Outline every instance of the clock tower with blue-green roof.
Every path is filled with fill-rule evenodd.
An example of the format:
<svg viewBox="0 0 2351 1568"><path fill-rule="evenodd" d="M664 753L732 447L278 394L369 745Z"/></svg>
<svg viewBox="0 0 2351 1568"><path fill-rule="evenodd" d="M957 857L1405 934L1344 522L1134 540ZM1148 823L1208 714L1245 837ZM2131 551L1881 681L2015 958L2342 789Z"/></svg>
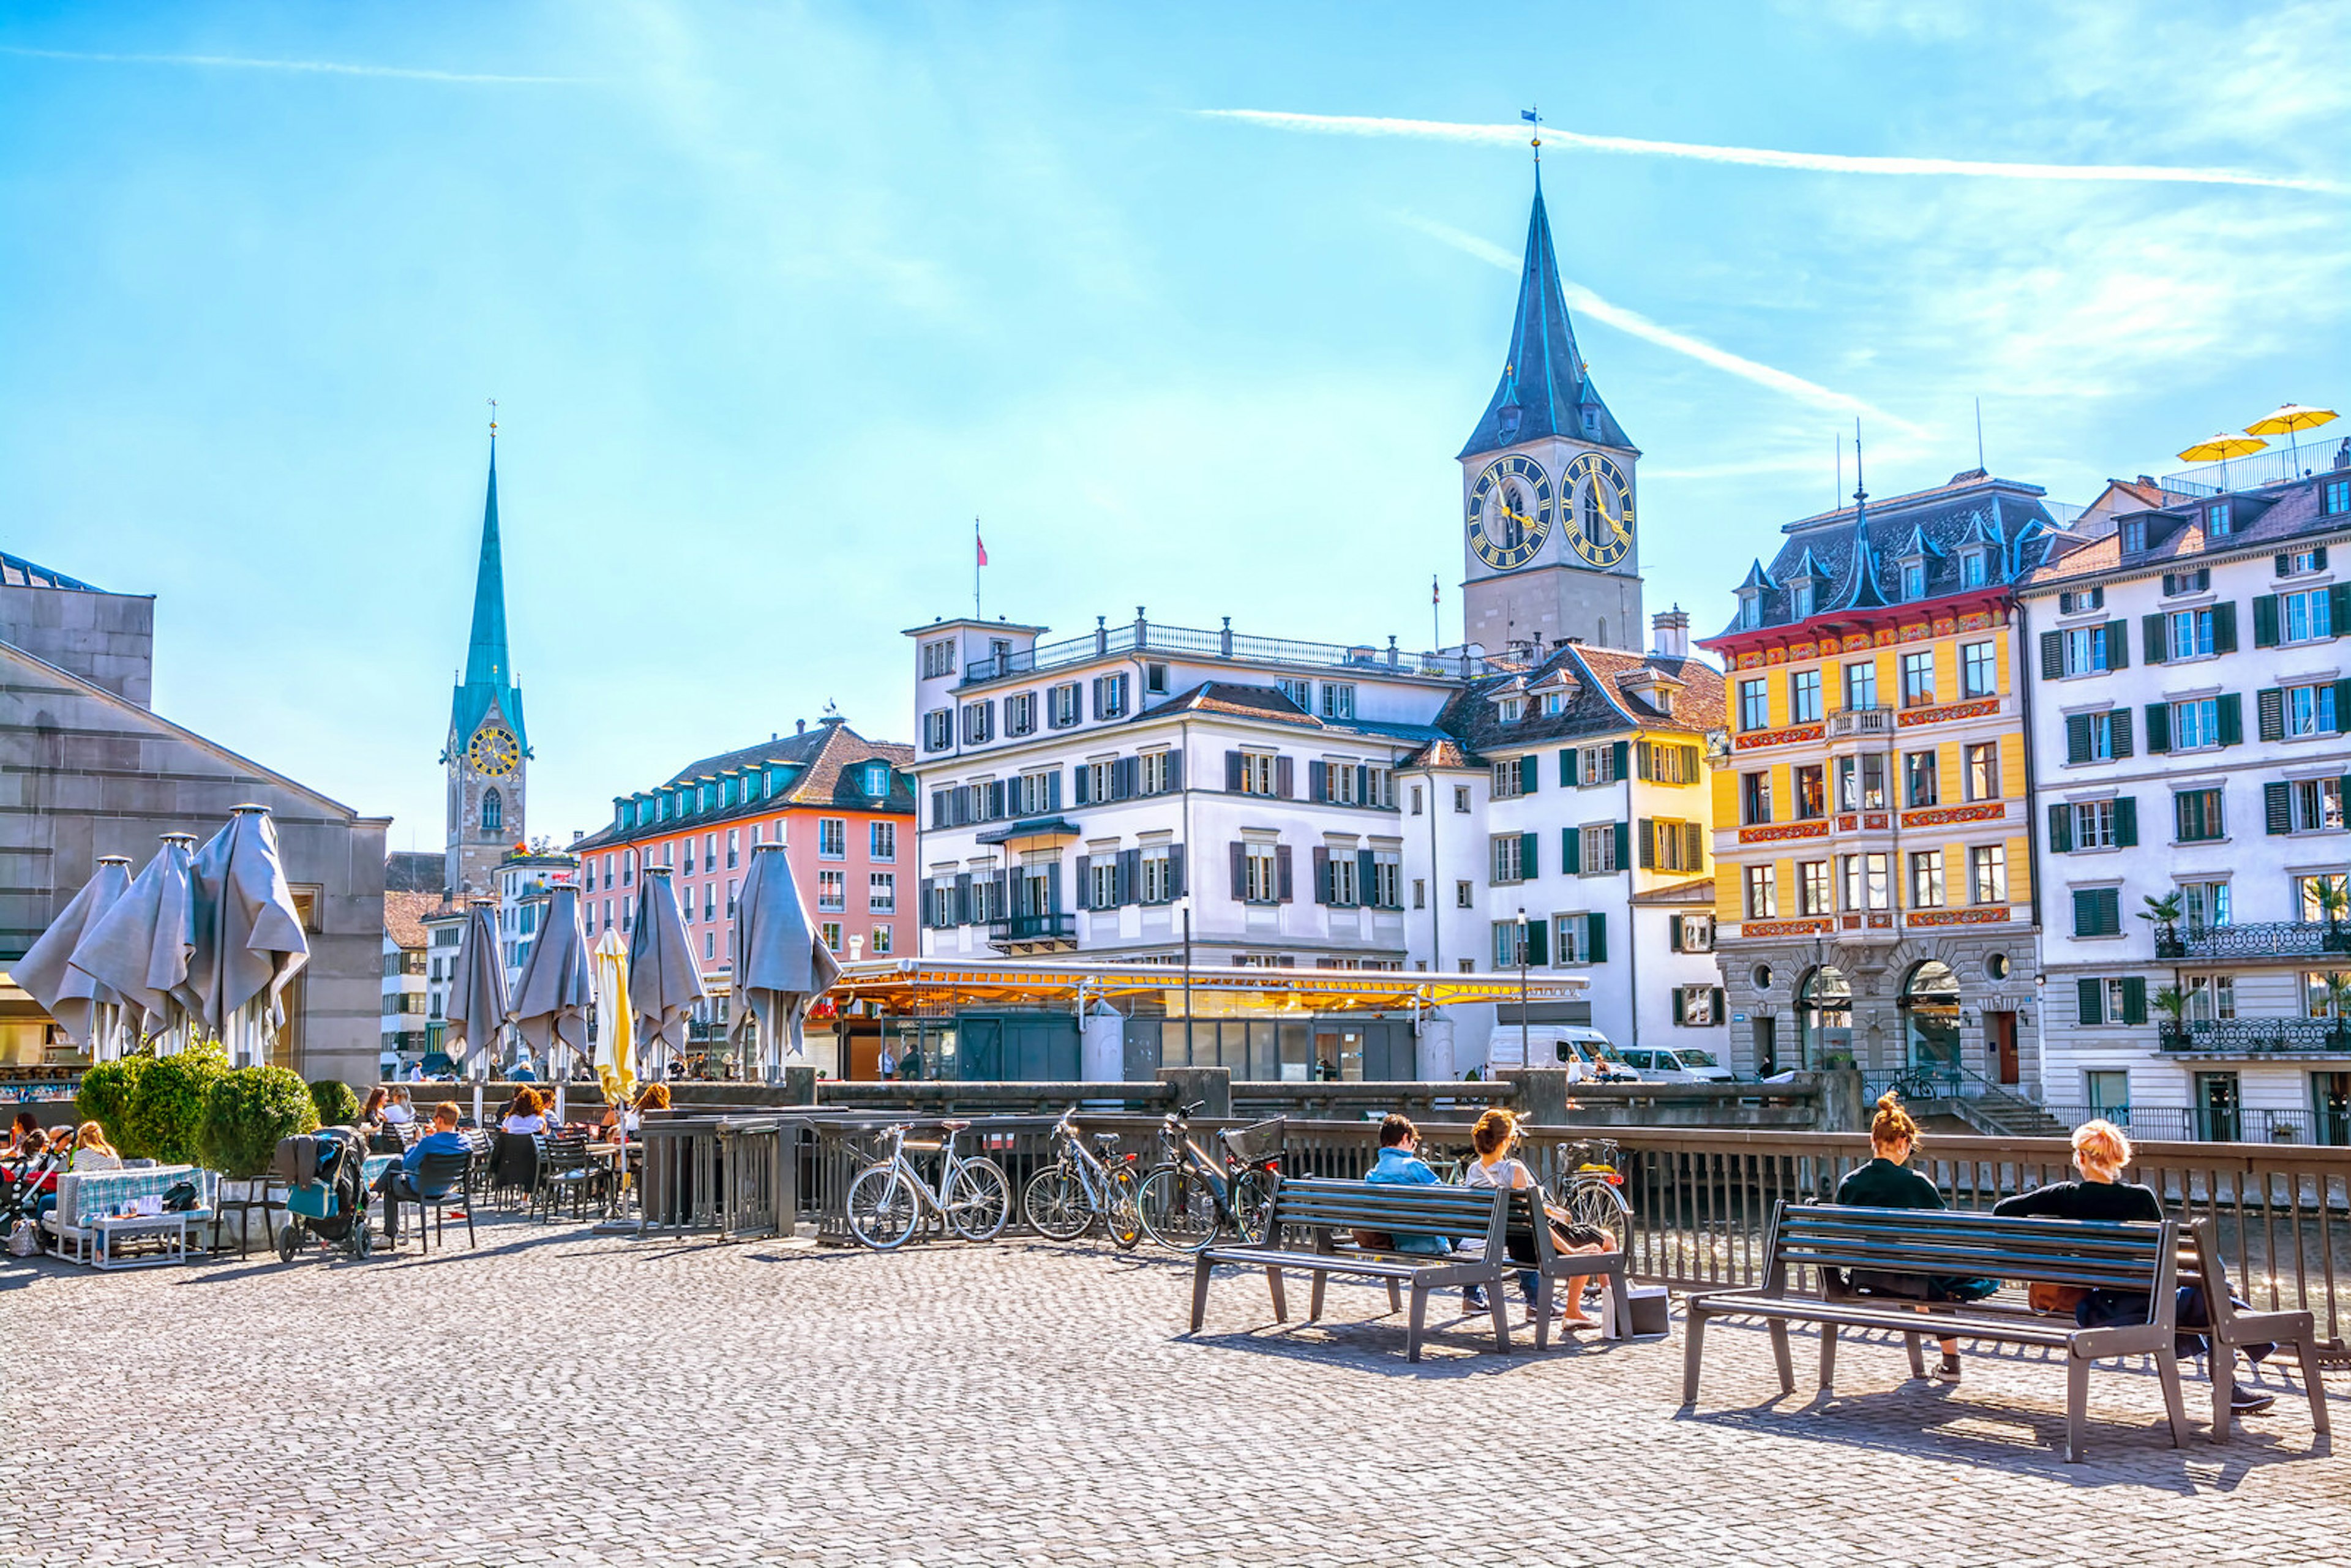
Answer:
<svg viewBox="0 0 2351 1568"><path fill-rule="evenodd" d="M1509 355L1492 399L1460 455L1464 490L1464 639L1495 653L1529 642L1546 647L1565 637L1604 647L1639 649L1644 639L1634 476L1639 454L1602 400L1580 355L1563 298L1539 173Z"/></svg>
<svg viewBox="0 0 2351 1568"><path fill-rule="evenodd" d="M507 642L497 500L494 433L468 651L464 674L454 691L451 722L442 758L448 777L446 883L454 897L495 895L494 869L515 844L526 841L525 788L528 751L520 691L514 678Z"/></svg>

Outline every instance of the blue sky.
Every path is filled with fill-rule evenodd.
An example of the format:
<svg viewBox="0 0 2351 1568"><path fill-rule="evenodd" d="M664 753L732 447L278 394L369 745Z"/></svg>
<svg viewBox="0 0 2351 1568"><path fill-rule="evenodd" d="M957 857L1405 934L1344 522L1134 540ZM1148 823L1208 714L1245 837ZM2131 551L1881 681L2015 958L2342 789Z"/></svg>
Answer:
<svg viewBox="0 0 2351 1568"><path fill-rule="evenodd" d="M393 815L392 846L438 849L448 682L463 657L489 396L498 398L510 617L536 749L530 827L562 840L684 761L814 717L831 699L867 735L911 737L909 625L970 609L970 520L986 520L988 610L1075 632L1101 613L1323 640L1427 642L1432 573L1458 638L1458 450L1499 373L1530 190L1525 146L1499 133L1528 102L1586 142L1546 149L1545 183L1591 372L1639 445L1648 601L1718 625L1740 571L1788 519L1831 504L1837 434L1862 410L1877 492L1935 483L1972 463L1979 394L1991 467L2083 502L2105 475L2171 470L2176 449L2287 402L2346 403L2351 19L2341 5L1963 6L1850 0L1799 5L1237 6L12 5L0 33L0 547L118 591L158 594L158 710L370 812ZM1613 145L1606 139L1893 161L1857 172ZM1940 172L1914 160L2154 168L2133 180Z"/></svg>

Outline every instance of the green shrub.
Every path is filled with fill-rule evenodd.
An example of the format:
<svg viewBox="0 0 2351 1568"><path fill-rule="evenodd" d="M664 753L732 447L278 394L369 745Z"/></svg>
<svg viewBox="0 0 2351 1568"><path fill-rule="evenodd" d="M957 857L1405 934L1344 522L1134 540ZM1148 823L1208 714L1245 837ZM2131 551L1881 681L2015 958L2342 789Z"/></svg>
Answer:
<svg viewBox="0 0 2351 1568"><path fill-rule="evenodd" d="M267 1174L279 1139L316 1129L319 1124L312 1091L293 1071L274 1065L233 1069L213 1079L205 1092L198 1143L204 1164L231 1178L246 1179Z"/></svg>
<svg viewBox="0 0 2351 1568"><path fill-rule="evenodd" d="M195 1163L199 1153L199 1132L204 1113L205 1095L212 1083L229 1070L225 1051L217 1041L207 1041L153 1061L141 1074L130 1105L130 1143L141 1155L166 1164Z"/></svg>
<svg viewBox="0 0 2351 1568"><path fill-rule="evenodd" d="M109 1142L129 1158L142 1155L131 1132L131 1107L141 1074L154 1061L151 1055L140 1054L94 1065L83 1073L74 1099L78 1121L96 1120L102 1125Z"/></svg>
<svg viewBox="0 0 2351 1568"><path fill-rule="evenodd" d="M361 1108L359 1097L351 1087L339 1080L324 1080L312 1082L308 1087L315 1108L318 1126L350 1125L356 1123Z"/></svg>

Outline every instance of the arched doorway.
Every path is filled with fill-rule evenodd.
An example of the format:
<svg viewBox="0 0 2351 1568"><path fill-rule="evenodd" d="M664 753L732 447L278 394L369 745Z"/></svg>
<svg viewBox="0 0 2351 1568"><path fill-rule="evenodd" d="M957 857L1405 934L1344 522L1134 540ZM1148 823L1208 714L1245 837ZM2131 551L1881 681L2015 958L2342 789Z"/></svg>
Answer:
<svg viewBox="0 0 2351 1568"><path fill-rule="evenodd" d="M1834 967L1820 966L1808 972L1797 986L1795 1003L1802 1065L1807 1070L1822 1068L1834 1057L1853 1061L1853 990L1849 980Z"/></svg>
<svg viewBox="0 0 2351 1568"><path fill-rule="evenodd" d="M1914 966L1906 980L1898 1002L1904 1019L1909 1066L1955 1076L1960 1065L1959 1026L1959 986L1953 969L1940 960L1926 959Z"/></svg>

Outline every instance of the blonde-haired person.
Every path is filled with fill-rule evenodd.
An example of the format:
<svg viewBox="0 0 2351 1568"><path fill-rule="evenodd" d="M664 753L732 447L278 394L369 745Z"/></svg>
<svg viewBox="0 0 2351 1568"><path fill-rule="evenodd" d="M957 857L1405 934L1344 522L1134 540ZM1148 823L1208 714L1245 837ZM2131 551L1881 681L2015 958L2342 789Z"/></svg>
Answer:
<svg viewBox="0 0 2351 1568"><path fill-rule="evenodd" d="M1463 1183L1468 1186L1521 1190L1537 1186L1529 1167L1510 1155L1520 1135L1513 1112L1491 1107L1481 1114L1470 1133L1476 1157L1464 1171ZM1589 1276L1570 1278L1556 1313L1562 1326L1573 1329L1597 1327L1599 1322L1582 1312L1583 1296ZM1517 1274L1531 1319L1539 1309L1539 1274L1526 1269ZM1579 1240L1556 1248L1562 1252L1602 1252L1609 1249L1610 1242ZM1531 1243L1513 1243L1511 1256L1515 1261L1534 1262ZM1472 1286L1464 1301L1473 1309L1483 1305L1482 1291Z"/></svg>
<svg viewBox="0 0 2351 1568"><path fill-rule="evenodd" d="M1847 1175L1838 1186L1835 1202L1845 1206L1912 1209L1942 1209L1947 1207L1939 1190L1925 1176L1906 1165L1919 1137L1919 1127L1891 1091L1879 1098L1870 1131L1873 1159ZM1983 1299L1997 1290L1997 1281L1889 1275L1856 1270L1849 1281L1857 1291L1917 1299L1922 1290L1926 1301L1971 1301ZM1938 1336L1942 1356L1931 1375L1937 1382L1958 1382L1962 1373L1956 1338Z"/></svg>
<svg viewBox="0 0 2351 1568"><path fill-rule="evenodd" d="M101 1124L95 1119L80 1124L76 1134L70 1169L77 1174L122 1169L123 1163L119 1154L108 1141Z"/></svg>

